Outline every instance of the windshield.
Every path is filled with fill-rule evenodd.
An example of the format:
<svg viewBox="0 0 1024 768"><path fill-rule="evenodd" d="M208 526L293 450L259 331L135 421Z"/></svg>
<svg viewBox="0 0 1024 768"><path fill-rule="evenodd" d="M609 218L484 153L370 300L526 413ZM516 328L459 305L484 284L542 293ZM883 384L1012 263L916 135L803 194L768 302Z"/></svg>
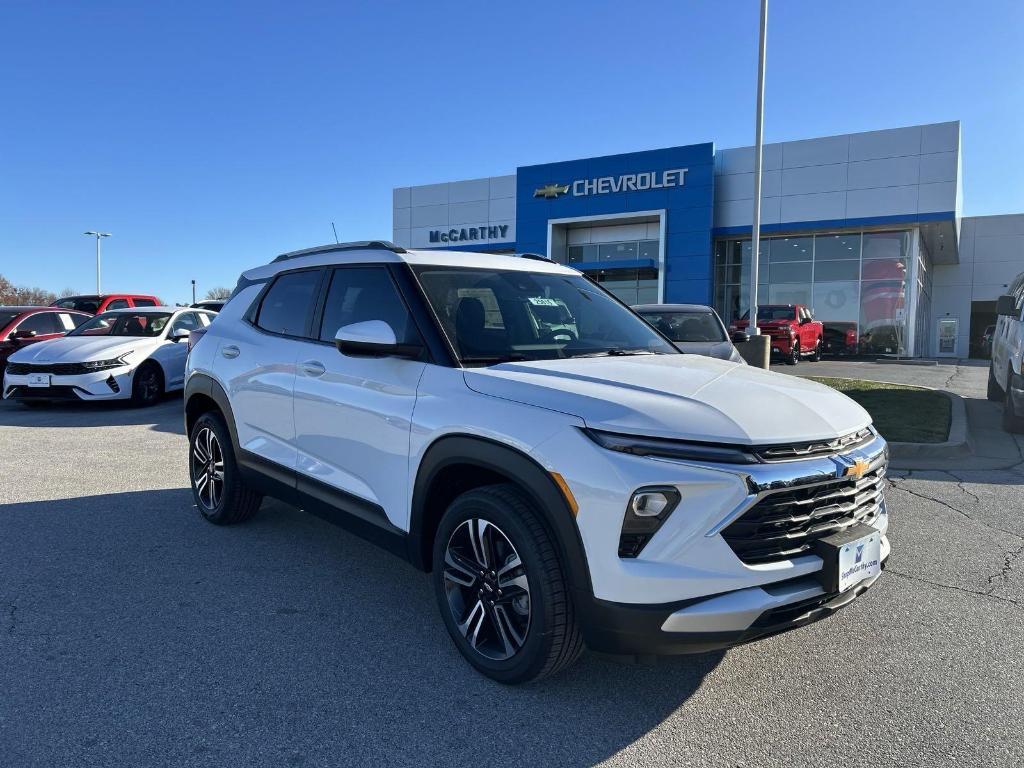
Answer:
<svg viewBox="0 0 1024 768"><path fill-rule="evenodd" d="M171 315L167 313L136 313L113 312L97 315L67 335L71 336L96 336L155 337L160 335L164 330Z"/></svg>
<svg viewBox="0 0 1024 768"><path fill-rule="evenodd" d="M100 297L94 296L83 296L81 297L71 297L54 302L53 306L68 309L72 309L93 314L98 311L100 302Z"/></svg>
<svg viewBox="0 0 1024 768"><path fill-rule="evenodd" d="M638 317L595 285L582 277L553 274L452 267L421 266L414 268L426 296L462 362L468 364L488 364L506 361L558 359L573 357L636 354L673 354L677 352Z"/></svg>
<svg viewBox="0 0 1024 768"><path fill-rule="evenodd" d="M727 340L723 327L714 312L694 310L695 311L678 311L659 313L641 313L642 317L649 323L674 342L721 342Z"/></svg>
<svg viewBox="0 0 1024 768"><path fill-rule="evenodd" d="M796 311L794 307L786 306L763 306L758 308L758 322L784 321L796 320ZM749 310L742 315L741 319L745 320L749 319Z"/></svg>

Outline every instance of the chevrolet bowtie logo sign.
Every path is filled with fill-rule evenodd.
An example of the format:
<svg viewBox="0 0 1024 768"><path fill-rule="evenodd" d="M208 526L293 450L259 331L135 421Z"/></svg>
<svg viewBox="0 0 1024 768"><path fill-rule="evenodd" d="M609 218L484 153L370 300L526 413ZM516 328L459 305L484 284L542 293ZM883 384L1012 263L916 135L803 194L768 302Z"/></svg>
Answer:
<svg viewBox="0 0 1024 768"><path fill-rule="evenodd" d="M554 184L548 184L535 190L534 197L541 197L547 199L551 199L556 198L560 195L565 194L569 192L569 185Z"/></svg>
<svg viewBox="0 0 1024 768"><path fill-rule="evenodd" d="M862 458L857 458L853 465L847 467L845 471L845 476L860 480L868 471L870 466L868 461Z"/></svg>

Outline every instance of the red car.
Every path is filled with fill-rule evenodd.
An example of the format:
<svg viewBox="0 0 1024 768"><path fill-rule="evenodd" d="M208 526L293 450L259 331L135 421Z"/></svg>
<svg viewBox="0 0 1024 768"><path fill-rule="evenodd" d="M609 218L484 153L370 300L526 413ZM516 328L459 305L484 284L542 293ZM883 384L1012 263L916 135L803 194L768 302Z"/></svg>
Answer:
<svg viewBox="0 0 1024 768"><path fill-rule="evenodd" d="M65 297L54 302L51 307L71 309L94 315L110 310L134 307L145 307L162 306L160 299L152 295L138 294L106 294L102 295L85 295Z"/></svg>
<svg viewBox="0 0 1024 768"><path fill-rule="evenodd" d="M0 374L2 374L9 356L18 350L29 344L63 336L89 319L91 315L79 311L50 307L14 306L0 306Z"/></svg>

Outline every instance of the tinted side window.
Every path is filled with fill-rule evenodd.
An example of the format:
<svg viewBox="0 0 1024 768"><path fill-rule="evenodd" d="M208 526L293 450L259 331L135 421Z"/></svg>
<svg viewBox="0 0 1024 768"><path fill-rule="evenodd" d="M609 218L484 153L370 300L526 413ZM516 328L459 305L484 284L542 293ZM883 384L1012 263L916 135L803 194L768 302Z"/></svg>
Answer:
<svg viewBox="0 0 1024 768"><path fill-rule="evenodd" d="M177 331L183 329L194 330L200 327L198 319L195 313L188 312L182 314L174 321L171 332L171 336Z"/></svg>
<svg viewBox="0 0 1024 768"><path fill-rule="evenodd" d="M145 298L135 298L133 301L135 307L149 307L156 306L156 302L151 299Z"/></svg>
<svg viewBox="0 0 1024 768"><path fill-rule="evenodd" d="M383 320L391 326L399 343L420 343L419 337L408 312L390 276L385 267L354 267L334 269L324 309L319 338L324 341L333 341L339 328L354 323L372 320Z"/></svg>
<svg viewBox="0 0 1024 768"><path fill-rule="evenodd" d="M119 309L129 307L128 301L125 299L114 299L109 302L106 307L104 311Z"/></svg>
<svg viewBox="0 0 1024 768"><path fill-rule="evenodd" d="M32 315L23 320L17 327L17 331L32 331L39 335L59 333L64 333L65 329L58 322L56 313L46 312Z"/></svg>
<svg viewBox="0 0 1024 768"><path fill-rule="evenodd" d="M256 325L269 332L295 336L305 336L307 320L315 300L321 272L316 270L284 274L277 278L264 297L257 316Z"/></svg>

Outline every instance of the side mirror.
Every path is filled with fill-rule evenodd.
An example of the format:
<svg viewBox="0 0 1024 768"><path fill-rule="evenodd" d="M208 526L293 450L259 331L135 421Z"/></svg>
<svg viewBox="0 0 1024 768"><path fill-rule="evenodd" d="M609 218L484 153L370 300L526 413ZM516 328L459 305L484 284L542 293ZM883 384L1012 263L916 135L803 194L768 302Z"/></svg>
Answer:
<svg viewBox="0 0 1024 768"><path fill-rule="evenodd" d="M417 358L421 353L422 347L418 345L399 344L393 329L387 322L380 320L371 320L346 325L338 330L335 337L335 345L340 353L351 356L378 357L388 356L410 358Z"/></svg>
<svg viewBox="0 0 1024 768"><path fill-rule="evenodd" d="M172 341L176 343L188 339L191 333L191 330L186 328L180 328L173 330L170 337Z"/></svg>
<svg viewBox="0 0 1024 768"><path fill-rule="evenodd" d="M738 330L732 332L731 336L731 340L733 344L750 342L750 338L749 334L743 331Z"/></svg>
<svg viewBox="0 0 1024 768"><path fill-rule="evenodd" d="M1017 317L1018 313L1016 306L1016 297L1012 295L1001 295L997 301L996 312L998 316Z"/></svg>
<svg viewBox="0 0 1024 768"><path fill-rule="evenodd" d="M37 336L37 332L30 330L20 330L12 332L9 338L13 340L22 340L34 338Z"/></svg>

